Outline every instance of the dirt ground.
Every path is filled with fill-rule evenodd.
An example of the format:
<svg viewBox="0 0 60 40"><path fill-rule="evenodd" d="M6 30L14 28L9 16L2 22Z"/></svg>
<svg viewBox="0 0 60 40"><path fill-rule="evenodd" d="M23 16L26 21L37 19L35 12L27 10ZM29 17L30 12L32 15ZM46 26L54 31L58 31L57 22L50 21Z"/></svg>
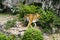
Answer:
<svg viewBox="0 0 60 40"><path fill-rule="evenodd" d="M44 40L60 40L60 33L56 33L58 34L51 34L47 36L48 35L44 35Z"/></svg>
<svg viewBox="0 0 60 40"><path fill-rule="evenodd" d="M9 19L10 21L12 17L13 19L13 15L9 14L0 14L0 23L3 24L7 22Z"/></svg>

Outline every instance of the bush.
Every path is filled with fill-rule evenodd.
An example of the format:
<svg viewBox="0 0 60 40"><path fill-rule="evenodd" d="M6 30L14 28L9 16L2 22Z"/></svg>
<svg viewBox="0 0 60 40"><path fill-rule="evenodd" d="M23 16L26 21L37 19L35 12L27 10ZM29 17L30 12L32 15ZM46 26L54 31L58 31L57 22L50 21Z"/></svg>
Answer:
<svg viewBox="0 0 60 40"><path fill-rule="evenodd" d="M8 40L8 37L7 36L2 34L1 32L0 35L0 40Z"/></svg>
<svg viewBox="0 0 60 40"><path fill-rule="evenodd" d="M33 5L21 5L20 8L20 13L35 13L36 11L36 9L37 7Z"/></svg>
<svg viewBox="0 0 60 40"><path fill-rule="evenodd" d="M14 27L14 26L16 22L16 20L11 20L7 21L8 22L4 25L6 25L5 29L10 29L8 28Z"/></svg>
<svg viewBox="0 0 60 40"><path fill-rule="evenodd" d="M48 11L45 11L41 9L39 11L40 15L41 13L40 22L42 23L46 23L53 22L53 18L55 14L53 12L46 10Z"/></svg>
<svg viewBox="0 0 60 40"><path fill-rule="evenodd" d="M36 11L36 9L37 7L33 5L21 5L20 8L19 15L19 19L24 17L24 15L31 13L35 13Z"/></svg>
<svg viewBox="0 0 60 40"><path fill-rule="evenodd" d="M17 40L16 36L14 35L10 35L8 36L2 33L0 33L0 40Z"/></svg>
<svg viewBox="0 0 60 40"><path fill-rule="evenodd" d="M57 15L54 19L54 24L58 26L59 24L60 26L60 17L58 16Z"/></svg>
<svg viewBox="0 0 60 40"><path fill-rule="evenodd" d="M17 40L16 36L15 35L11 35L7 38L10 40Z"/></svg>
<svg viewBox="0 0 60 40"><path fill-rule="evenodd" d="M43 40L43 36L41 31L37 29L33 28L28 28L25 32L23 37L22 40Z"/></svg>
<svg viewBox="0 0 60 40"><path fill-rule="evenodd" d="M59 24L60 18L57 17L56 13L50 10L48 10L44 11L44 10L40 8L38 11L40 14L41 15L39 23L40 23L40 26L42 26L43 30L48 33L50 33L53 27L55 28L58 23L59 26L60 22Z"/></svg>
<svg viewBox="0 0 60 40"><path fill-rule="evenodd" d="M12 35L8 36L7 36L4 34L0 33L0 40L16 40L16 37Z"/></svg>
<svg viewBox="0 0 60 40"><path fill-rule="evenodd" d="M19 7L14 7L10 9L12 10L11 11L13 15L15 15L19 13Z"/></svg>

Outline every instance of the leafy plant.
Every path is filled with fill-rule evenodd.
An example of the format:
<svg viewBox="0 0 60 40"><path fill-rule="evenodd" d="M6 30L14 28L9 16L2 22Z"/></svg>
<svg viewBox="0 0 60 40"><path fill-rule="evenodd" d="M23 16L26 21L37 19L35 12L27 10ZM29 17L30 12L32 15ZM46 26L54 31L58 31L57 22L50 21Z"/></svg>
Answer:
<svg viewBox="0 0 60 40"><path fill-rule="evenodd" d="M10 9L12 10L11 11L13 15L16 15L19 11L19 7L14 7Z"/></svg>
<svg viewBox="0 0 60 40"><path fill-rule="evenodd" d="M9 38L7 36L2 34L1 32L0 35L0 40L7 40Z"/></svg>
<svg viewBox="0 0 60 40"><path fill-rule="evenodd" d="M41 31L37 29L33 28L28 28L25 32L23 37L22 40L43 40L43 36Z"/></svg>
<svg viewBox="0 0 60 40"><path fill-rule="evenodd" d="M54 24L56 25L60 25L60 17L56 16L54 19Z"/></svg>
<svg viewBox="0 0 60 40"><path fill-rule="evenodd" d="M42 26L43 30L50 33L50 32L52 29L53 26L55 28L57 26L54 26L58 23L59 25L59 18L57 16L53 11L49 10L44 11L44 10L40 8L39 10L38 8L38 14L39 12L41 16L40 19L39 24L40 22L40 26ZM56 18L57 18L57 19L56 20ZM55 24L55 22L56 22L56 23Z"/></svg>
<svg viewBox="0 0 60 40"><path fill-rule="evenodd" d="M0 40L16 40L16 37L12 35L8 36L7 36L4 34L0 33Z"/></svg>
<svg viewBox="0 0 60 40"><path fill-rule="evenodd" d="M25 15L31 13L35 13L36 11L36 9L37 7L33 5L21 5L20 8L19 14L19 18L23 18L24 16Z"/></svg>
<svg viewBox="0 0 60 40"><path fill-rule="evenodd" d="M6 25L5 29L10 29L8 28L14 27L14 26L16 22L16 20L11 20L7 21L8 22L4 25Z"/></svg>
<svg viewBox="0 0 60 40"><path fill-rule="evenodd" d="M15 35L11 35L7 38L10 40L16 40L16 36Z"/></svg>

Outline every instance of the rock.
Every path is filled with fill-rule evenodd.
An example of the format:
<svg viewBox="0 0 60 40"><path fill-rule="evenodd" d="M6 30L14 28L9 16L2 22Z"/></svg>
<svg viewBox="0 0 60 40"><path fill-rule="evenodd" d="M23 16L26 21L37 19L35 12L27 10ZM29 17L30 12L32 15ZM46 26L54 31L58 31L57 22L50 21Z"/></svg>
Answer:
<svg viewBox="0 0 60 40"><path fill-rule="evenodd" d="M23 26L22 22L16 21L16 22L15 26L20 28L21 27Z"/></svg>
<svg viewBox="0 0 60 40"><path fill-rule="evenodd" d="M44 33L43 35L44 39L45 40L49 40L49 39L48 35Z"/></svg>
<svg viewBox="0 0 60 40"><path fill-rule="evenodd" d="M52 33L55 33L57 29L58 28L54 28L53 26L52 31Z"/></svg>
<svg viewBox="0 0 60 40"><path fill-rule="evenodd" d="M0 28L5 28L2 26L4 25L0 23Z"/></svg>

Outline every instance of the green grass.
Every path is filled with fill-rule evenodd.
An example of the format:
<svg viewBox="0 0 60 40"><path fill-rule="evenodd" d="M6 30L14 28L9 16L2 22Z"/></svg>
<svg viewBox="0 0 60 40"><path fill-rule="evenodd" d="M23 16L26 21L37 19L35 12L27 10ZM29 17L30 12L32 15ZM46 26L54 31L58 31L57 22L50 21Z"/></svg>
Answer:
<svg viewBox="0 0 60 40"><path fill-rule="evenodd" d="M10 16L12 14L8 13L0 13L0 16Z"/></svg>

